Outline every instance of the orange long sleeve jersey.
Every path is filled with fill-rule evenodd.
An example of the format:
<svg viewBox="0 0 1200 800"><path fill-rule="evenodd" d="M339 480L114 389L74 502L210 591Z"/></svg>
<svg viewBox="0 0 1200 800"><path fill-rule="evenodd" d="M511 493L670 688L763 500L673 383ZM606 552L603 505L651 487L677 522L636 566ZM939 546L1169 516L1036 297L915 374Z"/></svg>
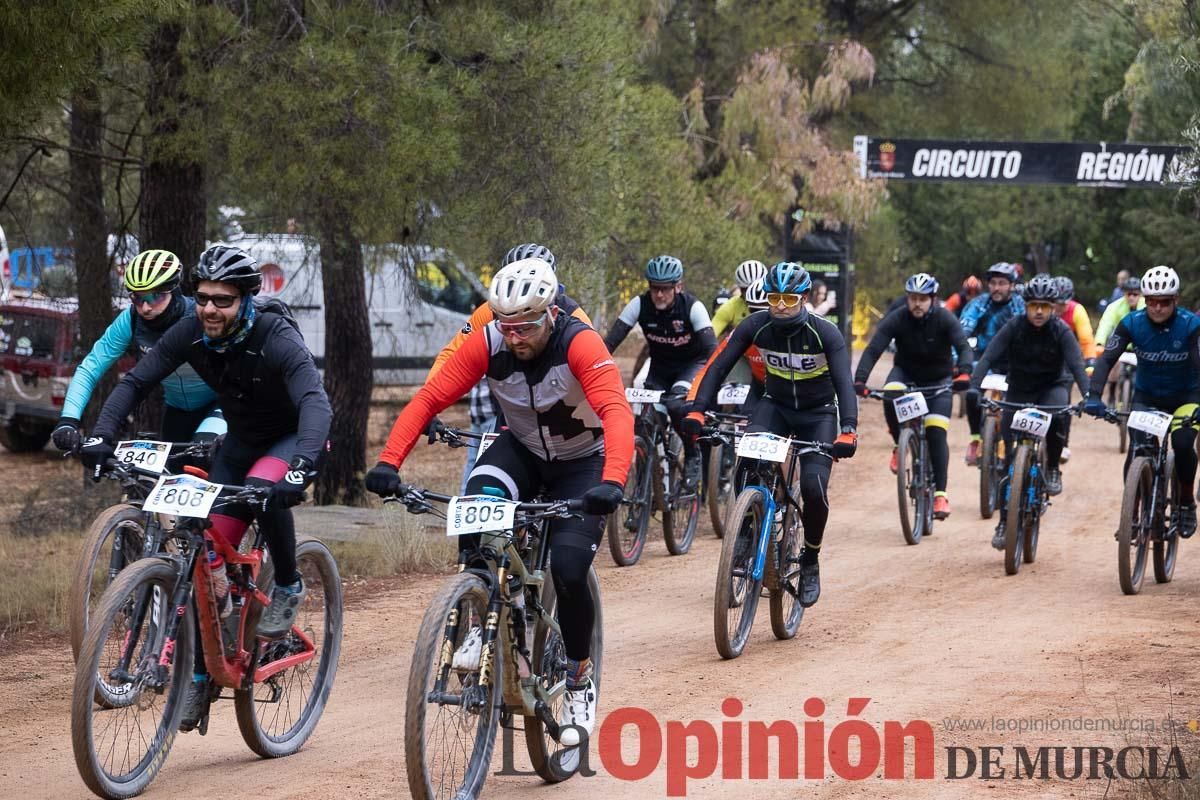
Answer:
<svg viewBox="0 0 1200 800"><path fill-rule="evenodd" d="M438 354L430 370L428 377L432 378L442 367L452 354L461 347L463 343L472 332L481 330L494 320L494 315L489 304L485 302L476 308L464 326ZM590 326L592 324L588 315L576 301L561 291L556 299L556 305L577 319Z"/></svg>
<svg viewBox="0 0 1200 800"><path fill-rule="evenodd" d="M716 359L725 348L732 336L732 330L723 337L705 364L693 378L691 386L685 398L689 403L695 400L697 394L703 378ZM766 370L764 360L756 346L751 345L743 357L749 364L753 380L760 385L765 384Z"/></svg>
<svg viewBox="0 0 1200 800"><path fill-rule="evenodd" d="M508 349L494 322L468 336L414 397L396 420L379 460L400 468L431 419L464 395L485 375L512 434L535 455L548 461L565 461L603 452L605 457L602 479L623 485L632 458L634 422L618 369L598 333L574 317L560 314L545 350L533 361L519 361Z"/></svg>

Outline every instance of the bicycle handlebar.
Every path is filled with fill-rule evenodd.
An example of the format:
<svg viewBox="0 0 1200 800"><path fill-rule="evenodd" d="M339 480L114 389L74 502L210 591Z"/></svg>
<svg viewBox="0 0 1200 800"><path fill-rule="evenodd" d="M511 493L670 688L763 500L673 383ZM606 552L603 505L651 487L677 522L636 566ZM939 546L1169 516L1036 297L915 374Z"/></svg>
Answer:
<svg viewBox="0 0 1200 800"><path fill-rule="evenodd" d="M1047 413L1056 414L1065 413L1079 415L1083 412L1083 402L1071 405L1050 405L1005 401L999 401L984 397L980 401L984 407L1005 408L1017 410L1028 408L1033 408Z"/></svg>
<svg viewBox="0 0 1200 800"><path fill-rule="evenodd" d="M907 386L902 389L868 388L866 397L870 399L884 400L894 398L887 395L899 392L905 394L919 392L923 394L927 393L936 396L952 391L952 384L939 384L928 386Z"/></svg>
<svg viewBox="0 0 1200 800"><path fill-rule="evenodd" d="M412 510L413 506L428 507L430 501L447 504L458 495L448 495L435 492L411 484L401 484L395 494L384 497L384 502L400 502ZM564 516L583 510L583 502L580 498L547 502L518 502L515 511L529 515L554 516Z"/></svg>

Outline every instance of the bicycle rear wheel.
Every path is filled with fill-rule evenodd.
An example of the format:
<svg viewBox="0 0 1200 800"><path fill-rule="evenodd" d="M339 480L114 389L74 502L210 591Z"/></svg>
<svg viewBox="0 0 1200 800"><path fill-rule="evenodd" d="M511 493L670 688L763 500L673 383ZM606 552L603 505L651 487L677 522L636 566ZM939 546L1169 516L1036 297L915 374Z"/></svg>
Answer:
<svg viewBox="0 0 1200 800"><path fill-rule="evenodd" d="M634 455L626 479L623 505L607 518L607 537L611 556L618 566L631 566L637 563L644 549L651 515L651 501L652 495L650 482L654 471L651 464L649 443L639 434L634 439Z"/></svg>
<svg viewBox="0 0 1200 800"><path fill-rule="evenodd" d="M1166 530L1158 531L1153 542L1153 565L1156 583L1166 583L1171 581L1177 558L1179 539L1174 520L1164 520L1163 525ZM1166 466L1168 481L1167 507L1173 511L1177 506L1179 495L1179 482L1175 475L1174 466L1174 453L1169 451Z"/></svg>
<svg viewBox="0 0 1200 800"><path fill-rule="evenodd" d="M236 715L242 737L252 751L264 758L287 756L299 750L315 729L330 694L337 670L342 632L342 585L336 563L328 548L320 541L303 537L296 545L297 566L306 587L305 599L297 612L292 631L282 638L259 645L255 667L260 668L307 651L306 638L315 650L310 660L271 675L261 682L235 692ZM254 652L255 632L263 607L253 601L247 612L245 635L247 649ZM259 586L268 587L273 583L272 568L269 562L259 574Z"/></svg>
<svg viewBox="0 0 1200 800"><path fill-rule="evenodd" d="M1029 445L1019 445L1013 459L1006 516L1005 557L1004 562L1006 574L1013 575L1018 573L1024 548L1024 538L1027 534L1026 527L1026 498L1031 458L1031 449Z"/></svg>
<svg viewBox="0 0 1200 800"><path fill-rule="evenodd" d="M920 445L918 437L910 427L905 426L901 431L897 446L897 488L901 527L905 541L910 545L919 544L925 529L927 499L922 484L922 465L920 461Z"/></svg>
<svg viewBox="0 0 1200 800"><path fill-rule="evenodd" d="M1151 536L1154 512L1151 496L1153 481L1153 466L1150 459L1145 457L1135 457L1132 462L1126 476L1118 535L1118 577L1123 594L1132 595L1140 591L1144 577L1147 552L1147 543Z"/></svg>
<svg viewBox="0 0 1200 800"><path fill-rule="evenodd" d="M174 742L192 669L193 651L193 628L190 602L179 624L177 637L172 649L164 640L164 623L175 610L168 607L179 573L175 565L163 559L145 558L126 567L106 590L94 611L77 660L72 699L71 733L75 762L83 782L97 795L107 798L127 798L140 794L156 776ZM129 686L130 701L107 709L95 703L99 678L121 667L122 653L128 648L132 656L125 668L131 679L112 682Z"/></svg>
<svg viewBox="0 0 1200 800"><path fill-rule="evenodd" d="M142 558L146 533L145 524L146 514L137 507L123 503L106 508L92 523L87 532L75 569L75 575L70 588L68 604L68 623L73 656L78 659L86 634L89 618L97 606L102 595L122 569ZM102 708L113 708L129 702L133 695L127 691L128 685L114 685L101 677L96 683L96 701Z"/></svg>
<svg viewBox="0 0 1200 800"><path fill-rule="evenodd" d="M670 474L669 479L671 490L665 501L663 516L663 535L668 552L672 555L683 555L689 551L694 539L700 513L700 500L699 486L688 492L683 491L684 480L683 449L677 437L672 431L671 435L675 444L679 444L679 453L668 461Z"/></svg>
<svg viewBox="0 0 1200 800"><path fill-rule="evenodd" d="M737 658L743 651L752 628L761 591L762 579L754 580L752 573L758 541L765 515L765 504L761 492L753 488L747 488L739 495L726 520L726 535L723 540L722 552L717 574L714 602L714 633L717 650L724 659Z"/></svg>
<svg viewBox="0 0 1200 800"><path fill-rule="evenodd" d="M549 783L557 783L568 779L576 773L581 762L580 747L565 747L548 734L542 720L536 716L525 716L523 724L527 749L533 768L542 779ZM564 680L566 654L561 636L551 626L539 621L535 628L532 651L533 667L545 684L552 686ZM592 678L598 701L600 696L603 654L603 616L599 583L595 570L591 567L588 574L588 590L591 595L595 611L590 650L593 673ZM551 577L548 571L540 602L550 615L555 616L557 609L557 596ZM555 719L559 718L563 699L561 695L550 705L549 712Z"/></svg>
<svg viewBox="0 0 1200 800"><path fill-rule="evenodd" d="M486 620L490 593L481 576L464 571L450 578L431 602L425 614L414 648L407 689L404 745L410 793L415 800L443 800L478 796L488 773L498 725L501 702L503 659L496 651L489 677L481 674L481 662L472 669L452 669L451 656L468 635L472 620Z"/></svg>
<svg viewBox="0 0 1200 800"><path fill-rule="evenodd" d="M794 637L801 623L804 611L799 601L800 585L800 557L803 544L803 527L796 509L789 506L785 515L784 531L779 541L772 543L772 551L768 558L773 565L771 578L769 603L772 631L777 639L786 640ZM794 496L800 496L797 490Z"/></svg>
<svg viewBox="0 0 1200 800"><path fill-rule="evenodd" d="M732 447L719 443L711 446L708 472L706 479L706 501L714 533L718 539L724 537L724 512L733 493L733 467L736 459Z"/></svg>
<svg viewBox="0 0 1200 800"><path fill-rule="evenodd" d="M994 418L984 415L980 456L980 514L983 519L991 519L998 507L1000 501L998 497L999 473L1003 468L998 455L998 442L1000 438L998 423Z"/></svg>

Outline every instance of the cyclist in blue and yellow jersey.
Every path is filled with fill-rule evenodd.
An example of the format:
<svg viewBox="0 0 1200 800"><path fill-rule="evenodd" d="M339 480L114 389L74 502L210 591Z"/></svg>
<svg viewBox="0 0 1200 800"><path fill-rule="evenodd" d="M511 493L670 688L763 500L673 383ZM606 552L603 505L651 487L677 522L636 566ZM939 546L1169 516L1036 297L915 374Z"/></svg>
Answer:
<svg viewBox="0 0 1200 800"><path fill-rule="evenodd" d="M881 322L859 361L855 375L855 392L864 397L868 395L867 380L879 357L893 340L896 346L894 365L887 377L884 390L896 398L909 386L930 386L953 382L953 389L966 389L969 384L972 354L957 318L946 308L937 306L938 281L927 273L916 273L905 283L906 305L887 315ZM947 491L949 448L947 439L953 396L949 391L935 395L927 395L929 411L924 420L935 482L934 517L944 520L951 513ZM894 443L898 441L900 427L892 401L884 402L885 420ZM894 445L890 463L891 472L897 472L897 453ZM951 356L957 353L957 365Z"/></svg>
<svg viewBox="0 0 1200 800"><path fill-rule="evenodd" d="M695 437L703 430L704 412L715 406L720 385L733 366L753 345L764 357L766 394L756 404L747 431L766 431L803 440L832 443L832 458L850 458L856 452L858 409L851 376L849 349L836 325L808 311L805 305L813 281L802 264L782 261L771 268L764 283L769 311L753 313L736 327L725 347L705 375L684 424L686 432ZM800 493L803 504L801 515L805 542L801 555L801 606L810 607L820 596L818 556L829 511L827 493L832 459L825 453L808 453L801 457Z"/></svg>
<svg viewBox="0 0 1200 800"><path fill-rule="evenodd" d="M1146 308L1127 314L1116 326L1097 362L1091 381L1092 393L1084 410L1098 417L1107 411L1101 395L1107 375L1129 344L1139 359L1134 379L1133 409L1168 412L1175 417L1171 430L1171 442L1175 457L1175 472L1179 482L1178 533L1183 538L1190 538L1196 531L1196 511L1194 488L1197 466L1195 429L1181 426L1182 421L1196 413L1200 405L1200 317L1178 306L1180 278L1174 269L1159 265L1147 271L1139 284ZM1146 434L1130 429L1135 445L1145 439ZM1135 447L1130 446L1125 465L1128 469Z"/></svg>
<svg viewBox="0 0 1200 800"><path fill-rule="evenodd" d="M67 451L75 449L81 443L80 422L92 393L105 374L124 355L131 354L139 359L150 351L168 329L183 317L194 314L195 300L183 295L181 288L182 264L174 253L164 250L148 250L140 253L126 266L123 285L130 295L130 311L119 313L77 369L68 388L61 417L51 436L57 448ZM208 387L192 367L185 364L162 381L165 402L160 434L166 441L177 442L213 438L225 432L226 426L218 407L216 392Z"/></svg>
<svg viewBox="0 0 1200 800"><path fill-rule="evenodd" d="M685 409L685 395L691 387L694 377L703 366L717 344L709 314L701 301L680 287L684 271L682 263L674 256L665 255L652 258L646 265L647 292L632 299L612 325L604 341L610 353L615 351L635 325L640 326L649 348L649 369L644 388L664 390L663 400L675 429L683 439L685 456L684 489L691 490L698 486L702 469L701 453L693 437L684 436L680 425Z"/></svg>
<svg viewBox="0 0 1200 800"><path fill-rule="evenodd" d="M965 334L976 339L974 356L978 358L986 349L992 337L1011 319L1022 315L1025 310L1025 300L1013 292L1019 277L1018 265L999 262L990 267L985 274L987 292L969 302L960 316L960 323ZM967 416L971 436L966 455L966 463L970 466L978 465L981 442L981 413L978 397L967 396ZM1004 361L997 361L991 366L994 371L1004 373L1008 364Z"/></svg>

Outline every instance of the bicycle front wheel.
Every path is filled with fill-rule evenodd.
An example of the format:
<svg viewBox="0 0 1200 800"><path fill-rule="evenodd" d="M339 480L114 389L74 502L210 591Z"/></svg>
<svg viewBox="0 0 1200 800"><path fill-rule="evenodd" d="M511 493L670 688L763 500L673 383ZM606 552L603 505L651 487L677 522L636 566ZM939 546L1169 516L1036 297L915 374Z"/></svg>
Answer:
<svg viewBox="0 0 1200 800"><path fill-rule="evenodd" d="M724 659L737 658L743 651L752 628L762 585L762 579L755 580L752 574L757 546L766 512L762 493L755 488L747 488L739 495L726 520L726 530L717 574L714 604L714 633L717 650Z"/></svg>
<svg viewBox="0 0 1200 800"><path fill-rule="evenodd" d="M1171 581L1177 558L1179 539L1175 519L1163 521L1164 530L1158 531L1153 542L1153 565L1156 583L1166 583ZM1168 453L1166 472L1168 483L1167 507L1171 509L1173 516L1178 505L1180 485L1174 470L1174 451Z"/></svg>
<svg viewBox="0 0 1200 800"><path fill-rule="evenodd" d="M1139 593L1143 582L1147 552L1147 544L1150 539L1155 509L1151 498L1153 483L1153 466L1150 458L1136 456L1131 464L1126 476L1118 535L1118 577L1123 594L1132 595Z"/></svg>
<svg viewBox="0 0 1200 800"><path fill-rule="evenodd" d="M803 544L803 527L795 508L789 507L785 515L785 528L778 542L773 543L773 554L774 564L769 603L772 631L777 639L784 640L793 638L797 632L802 620L804 609L799 603L800 585L800 557ZM798 486L793 495L799 496Z"/></svg>
<svg viewBox="0 0 1200 800"><path fill-rule="evenodd" d="M68 626L73 655L77 660L82 648L90 616L97 606L102 595L122 569L142 558L146 533L146 513L129 504L122 503L108 508L101 512L88 529L75 569L68 600ZM122 685L112 684L100 676L96 685L96 701L102 708L114 708L130 701L131 696Z"/></svg>
<svg viewBox="0 0 1200 800"><path fill-rule="evenodd" d="M299 750L312 733L322 714L332 688L338 664L342 631L342 586L336 563L328 548L320 541L303 537L297 544L296 559L306 592L290 632L283 638L264 643L258 650L255 668L271 670L274 663L311 651L312 657L300 664L271 674L262 681L235 692L236 717L243 739L253 752L264 758L287 756ZM248 650L254 651L254 634L263 606L252 602L245 630ZM266 587L272 583L272 565L267 563L259 576L258 585Z"/></svg>
<svg viewBox="0 0 1200 800"><path fill-rule="evenodd" d="M998 492L1000 472L1003 468L998 455L998 442L1000 438L998 423L994 418L984 416L980 454L980 514L983 519L991 519L999 504Z"/></svg>
<svg viewBox="0 0 1200 800"><path fill-rule="evenodd" d="M547 732L542 720L536 716L526 716L523 723L526 745L533 768L542 779L549 783L557 783L568 779L577 772L581 762L580 747L566 747L560 744ZM547 685L553 686L565 679L566 654L561 635L551 626L539 620L535 628L532 653L534 669ZM598 702L600 696L603 653L603 617L599 582L593 567L588 572L588 589L595 611L589 652L593 671L592 678ZM557 597L551 576L548 571L540 603L552 617L557 615ZM563 700L561 696L549 706L549 712L555 719L559 719Z"/></svg>
<svg viewBox="0 0 1200 800"><path fill-rule="evenodd" d="M684 491L683 449L677 438L672 432L675 443L679 444L679 455L669 460L670 482L671 491L666 500L663 516L663 529L664 541L670 555L682 555L688 553L693 542L700 512L700 498L699 487L694 487L689 491Z"/></svg>
<svg viewBox="0 0 1200 800"><path fill-rule="evenodd" d="M925 527L927 500L922 483L922 465L920 461L920 445L918 437L912 429L906 426L900 434L897 446L897 489L902 533L907 544L915 545L920 543Z"/></svg>
<svg viewBox="0 0 1200 800"><path fill-rule="evenodd" d="M179 574L174 564L158 558L145 558L126 567L104 593L94 611L78 657L72 697L71 733L75 761L82 780L95 794L107 798L127 798L140 794L157 775L175 739L192 668L193 636L190 602L179 624L175 643L165 642L165 624L175 611L168 605ZM108 709L95 703L100 678L126 687L130 700Z"/></svg>
<svg viewBox="0 0 1200 800"><path fill-rule="evenodd" d="M1005 556L1004 561L1006 575L1018 574L1024 547L1024 536L1026 535L1025 498L1029 477L1029 468L1031 460L1031 448L1027 445L1019 445L1013 458L1006 513Z"/></svg>
<svg viewBox="0 0 1200 800"><path fill-rule="evenodd" d="M459 798L478 797L488 773L498 725L501 702L503 659L497 651L490 659L490 672L485 675L482 668L489 660L484 653L477 662L453 668L452 656L463 644L472 627L488 617L489 591L481 576L464 571L449 579L427 608L415 645L407 689L404 745L410 793L415 800L449 800Z"/></svg>
<svg viewBox="0 0 1200 800"><path fill-rule="evenodd" d="M607 521L607 537L611 556L618 566L632 566L638 562L644 549L651 513L652 488L650 484L653 472L650 456L650 446L645 438L639 435L634 438L633 460L627 474L622 505L619 509L610 514Z"/></svg>

